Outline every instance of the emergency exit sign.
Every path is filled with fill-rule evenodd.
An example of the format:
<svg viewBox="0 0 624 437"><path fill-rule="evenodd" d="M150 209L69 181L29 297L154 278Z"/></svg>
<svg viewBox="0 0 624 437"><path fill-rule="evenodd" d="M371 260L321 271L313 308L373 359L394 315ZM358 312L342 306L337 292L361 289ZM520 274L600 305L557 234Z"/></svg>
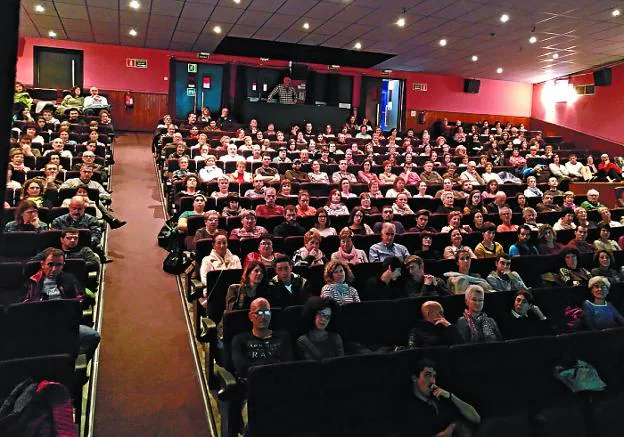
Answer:
<svg viewBox="0 0 624 437"><path fill-rule="evenodd" d="M147 60L143 59L127 58L126 61L126 66L129 68L141 68L146 69L147 67Z"/></svg>

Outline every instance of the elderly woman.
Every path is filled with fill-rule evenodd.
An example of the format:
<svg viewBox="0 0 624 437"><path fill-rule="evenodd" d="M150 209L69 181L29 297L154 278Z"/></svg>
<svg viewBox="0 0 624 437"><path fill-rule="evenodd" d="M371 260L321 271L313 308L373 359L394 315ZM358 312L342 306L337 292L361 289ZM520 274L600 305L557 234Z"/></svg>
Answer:
<svg viewBox="0 0 624 437"><path fill-rule="evenodd" d="M200 270L200 278L203 285L207 285L206 277L207 273L216 270L222 270L241 269L241 262L238 256L232 254L228 247L227 233L220 231L213 237L212 244L213 247L209 255L202 258Z"/></svg>
<svg viewBox="0 0 624 437"><path fill-rule="evenodd" d="M372 229L368 224L364 223L364 217L366 214L360 206L357 206L353 208L348 221L348 229L355 235L369 235L374 233Z"/></svg>
<svg viewBox="0 0 624 437"><path fill-rule="evenodd" d="M609 224L603 223L599 223L597 227L599 231L599 238L594 241L593 245L596 250L607 250L612 252L615 251L619 251L620 249L616 241L609 239L611 230Z"/></svg>
<svg viewBox="0 0 624 437"><path fill-rule="evenodd" d="M448 214L447 221L447 225L442 228L440 232L443 233L448 233L456 229L461 231L462 233L471 232L472 230L469 225L461 225L462 213L458 211L453 211Z"/></svg>
<svg viewBox="0 0 624 437"><path fill-rule="evenodd" d="M246 255L244 262L245 267L250 263L254 261L261 262L264 266L268 268L272 268L274 264L275 259L279 254L273 251L273 247L272 236L269 234L264 234L260 239L258 249L256 252L251 252Z"/></svg>
<svg viewBox="0 0 624 437"><path fill-rule="evenodd" d="M583 312L582 319L584 324L588 329L595 330L624 326L624 318L621 314L611 303L606 301L611 284L607 278L602 276L595 276L589 280L588 285L592 296L592 300L585 300L582 305Z"/></svg>
<svg viewBox="0 0 624 437"><path fill-rule="evenodd" d="M302 315L305 322L307 332L298 338L296 344L299 357L305 360L318 360L341 356L345 355L342 340L339 334L332 332L326 330L330 322L332 315L337 309L335 302L331 299L314 296L308 299L304 306Z"/></svg>
<svg viewBox="0 0 624 437"><path fill-rule="evenodd" d="M451 244L444 249L443 256L444 259L455 259L457 254L460 250L465 251L469 254L472 259L476 259L477 258L471 248L462 244L463 238L460 229L453 229L450 234L450 242Z"/></svg>
<svg viewBox="0 0 624 437"><path fill-rule="evenodd" d="M251 172L246 172L246 165L245 161L237 161L235 171L227 175L231 182L246 183L252 183L252 176Z"/></svg>
<svg viewBox="0 0 624 437"><path fill-rule="evenodd" d="M352 238L354 234L349 228L344 227L339 234L340 244L338 250L331 255L331 260L341 261L348 264L353 264L366 263L369 261L365 251L358 249L354 247Z"/></svg>
<svg viewBox="0 0 624 437"><path fill-rule="evenodd" d="M353 281L354 277L348 264L335 260L331 260L326 265L324 271L324 276L325 284L322 288L321 293L321 297L327 298L333 301L340 306L347 304L360 302L360 298L356 289L347 283Z"/></svg>
<svg viewBox="0 0 624 437"><path fill-rule="evenodd" d="M578 265L578 262L580 253L575 248L565 248L560 253L563 261L563 265L559 270L559 276L562 283L567 286L587 286L588 283L591 277L591 273L586 269Z"/></svg>
<svg viewBox="0 0 624 437"><path fill-rule="evenodd" d="M594 256L594 262L596 267L590 271L592 276L605 276L610 282L615 283L624 282L624 275L611 267L616 264L612 252L605 250L597 250Z"/></svg>
<svg viewBox="0 0 624 437"><path fill-rule="evenodd" d="M376 206L372 206L371 194L368 192L362 192L359 196L360 202L359 206L362 212L366 215L379 214L380 212Z"/></svg>
<svg viewBox="0 0 624 437"><path fill-rule="evenodd" d="M316 230L309 230L304 236L304 246L293 253L293 264L296 266L313 266L325 264L328 261L324 254L320 249L320 244L322 237Z"/></svg>
<svg viewBox="0 0 624 437"><path fill-rule="evenodd" d="M193 242L194 246L198 240L203 239L215 238L218 233L223 231L218 229L219 217L219 213L215 210L210 210L204 213L205 226L197 230L194 236Z"/></svg>
<svg viewBox="0 0 624 437"><path fill-rule="evenodd" d="M248 264L243 271L240 284L233 284L229 286L226 295L225 304L225 310L249 309L252 301L258 297L262 297L266 295L266 280L267 276L265 266L259 262L255 261Z"/></svg>
<svg viewBox="0 0 624 437"><path fill-rule="evenodd" d="M39 220L37 204L31 200L22 200L18 205L15 211L15 220L8 222L5 226L5 232L32 231L44 231L48 229L48 224L45 223Z"/></svg>
<svg viewBox="0 0 624 437"><path fill-rule="evenodd" d="M465 296L466 307L462 316L457 320L456 325L465 342L469 343L498 341L504 339L495 320L489 317L483 310L485 293L483 288L477 285L471 285L466 289Z"/></svg>
<svg viewBox="0 0 624 437"><path fill-rule="evenodd" d="M319 208L316 213L316 221L314 226L311 230L316 232L322 237L326 237L332 235L337 235L336 229L333 227L331 227L331 223L330 218L326 210L322 208Z"/></svg>
<svg viewBox="0 0 624 437"><path fill-rule="evenodd" d="M217 190L213 191L209 196L214 199L218 199L227 198L229 193L229 181L228 177L224 176L220 176L217 180Z"/></svg>
<svg viewBox="0 0 624 437"><path fill-rule="evenodd" d="M558 254L564 248L563 244L556 241L556 232L550 224L541 224L538 229L538 244L537 249L540 255L551 255Z"/></svg>

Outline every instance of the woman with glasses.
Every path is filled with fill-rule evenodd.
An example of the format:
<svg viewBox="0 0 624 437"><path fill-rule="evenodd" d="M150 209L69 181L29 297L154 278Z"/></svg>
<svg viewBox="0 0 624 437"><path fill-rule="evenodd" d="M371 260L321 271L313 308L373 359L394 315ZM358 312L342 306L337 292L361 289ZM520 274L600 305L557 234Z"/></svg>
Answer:
<svg viewBox="0 0 624 437"><path fill-rule="evenodd" d="M620 326L624 326L624 317L611 303L606 301L610 288L611 284L607 278L602 276L595 276L589 280L588 285L592 298L584 301L582 305L583 312L582 319L585 326L591 330L598 330Z"/></svg>
<svg viewBox="0 0 624 437"><path fill-rule="evenodd" d="M23 183L23 190L21 200L29 200L35 203L38 208L45 207L49 208L54 206L54 203L50 197L50 196L55 190L46 191L42 180L37 178L38 179L30 179Z"/></svg>
<svg viewBox="0 0 624 437"><path fill-rule="evenodd" d="M337 235L336 229L333 227L331 227L331 223L330 218L327 212L323 208L319 208L316 214L316 221L314 226L310 231L315 231L322 237L326 237L332 235Z"/></svg>
<svg viewBox="0 0 624 437"><path fill-rule="evenodd" d="M39 219L38 208L36 204L31 200L23 200L18 205L15 211L15 220L7 223L4 230L6 232L33 231L43 231L48 230L49 226Z"/></svg>
<svg viewBox="0 0 624 437"><path fill-rule="evenodd" d="M224 231L218 229L219 219L219 213L215 210L210 210L204 213L205 225L204 227L197 230L194 236L194 244L201 239L208 239L213 238L219 233Z"/></svg>
<svg viewBox="0 0 624 437"><path fill-rule="evenodd" d="M314 296L308 299L303 309L303 317L307 331L306 333L298 338L296 344L299 358L305 360L318 360L341 356L345 355L342 340L339 334L327 330L331 320L332 315L336 312L337 308L334 302L331 299Z"/></svg>
<svg viewBox="0 0 624 437"><path fill-rule="evenodd" d="M364 223L364 219L365 213L359 205L353 208L348 221L348 229L355 235L369 235L374 233L372 229L368 224Z"/></svg>

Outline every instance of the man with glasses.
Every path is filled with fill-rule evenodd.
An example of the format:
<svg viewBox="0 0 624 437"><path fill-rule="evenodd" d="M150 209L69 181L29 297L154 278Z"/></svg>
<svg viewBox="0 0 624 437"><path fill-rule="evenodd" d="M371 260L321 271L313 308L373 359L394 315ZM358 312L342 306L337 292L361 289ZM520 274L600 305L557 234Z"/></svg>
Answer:
<svg viewBox="0 0 624 437"><path fill-rule="evenodd" d="M277 193L275 187L268 187L265 191L264 200L265 198L265 204L256 206L255 212L257 216L261 217L265 217L280 216L284 215L285 211L284 207L280 205L276 205Z"/></svg>
<svg viewBox="0 0 624 437"><path fill-rule="evenodd" d="M394 216L392 206L388 205L384 205L382 208L382 222L376 222L373 227L373 231L376 235L380 233L384 224L389 223L394 225L396 234L401 234L405 232L405 229L401 222L393 220Z"/></svg>
<svg viewBox="0 0 624 437"><path fill-rule="evenodd" d="M505 254L501 254L497 258L495 266L496 270L492 271L487 277L487 280L494 291L517 291L523 289L527 289L527 287L518 273L510 270L511 260L509 256Z"/></svg>
<svg viewBox="0 0 624 437"><path fill-rule="evenodd" d="M83 287L73 275L63 271L65 260L65 254L62 250L54 248L48 248L43 252L40 270L28 279L26 286L26 297L24 302L36 302L49 300L70 299L74 299L80 302L84 301L84 291ZM100 341L100 336L98 332L91 328L80 324L79 331L80 354L86 354L88 359L92 357Z"/></svg>
<svg viewBox="0 0 624 437"><path fill-rule="evenodd" d="M295 205L287 205L284 209L284 222L278 225L274 228L273 233L276 237L298 236L302 236L305 234L306 230L302 225L297 222L297 213Z"/></svg>
<svg viewBox="0 0 624 437"><path fill-rule="evenodd" d="M79 231L75 228L66 228L61 231L60 244L61 242L61 250L63 251L65 259L80 259L84 260L88 271L99 271L100 259L90 247L86 246L79 247ZM47 249L32 257L32 260L38 261L42 261L47 250Z"/></svg>

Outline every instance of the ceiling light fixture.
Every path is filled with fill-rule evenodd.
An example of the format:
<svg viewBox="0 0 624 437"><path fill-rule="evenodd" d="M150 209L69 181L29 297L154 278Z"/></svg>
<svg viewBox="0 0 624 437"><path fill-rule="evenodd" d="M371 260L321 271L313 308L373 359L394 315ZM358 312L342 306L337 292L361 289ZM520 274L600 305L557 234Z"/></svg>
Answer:
<svg viewBox="0 0 624 437"><path fill-rule="evenodd" d="M443 47L447 45L447 41L446 39L442 39L439 41L439 45Z"/></svg>
<svg viewBox="0 0 624 437"><path fill-rule="evenodd" d="M220 34L222 32L222 28L218 25L213 27L213 31L218 34Z"/></svg>
<svg viewBox="0 0 624 437"><path fill-rule="evenodd" d="M311 27L310 26L308 22L304 22L302 28L303 26L303 29L307 30Z"/></svg>
<svg viewBox="0 0 624 437"><path fill-rule="evenodd" d="M57 33L52 30L51 29L48 33L48 35L50 38L54 38L57 37Z"/></svg>
<svg viewBox="0 0 624 437"><path fill-rule="evenodd" d="M400 17L400 19L399 17L396 23L398 27L404 27L406 23L406 21L404 17Z"/></svg>
<svg viewBox="0 0 624 437"><path fill-rule="evenodd" d="M362 48L362 44L360 42L356 42L354 45L354 47L356 50L360 50Z"/></svg>
<svg viewBox="0 0 624 437"><path fill-rule="evenodd" d="M558 53L554 53L552 56L552 59L557 59L559 58L559 54Z"/></svg>
<svg viewBox="0 0 624 437"><path fill-rule="evenodd" d="M141 6L140 2L136 0L133 0L129 2L129 7L136 10L140 8Z"/></svg>
<svg viewBox="0 0 624 437"><path fill-rule="evenodd" d="M621 12L619 9L614 9L612 12L612 16L615 17L620 16Z"/></svg>
<svg viewBox="0 0 624 437"><path fill-rule="evenodd" d="M478 61L478 57L477 55L473 55L471 59L472 59L473 63L474 62Z"/></svg>
<svg viewBox="0 0 624 437"><path fill-rule="evenodd" d="M537 38L536 36L532 36L529 38L529 42L532 44L536 43L537 42Z"/></svg>
<svg viewBox="0 0 624 437"><path fill-rule="evenodd" d="M503 68L499 67L500 68L497 68L496 72L499 74L503 73Z"/></svg>
<svg viewBox="0 0 624 437"><path fill-rule="evenodd" d="M40 13L41 13L45 12L45 8L42 5L38 4L34 7L35 12Z"/></svg>
<svg viewBox="0 0 624 437"><path fill-rule="evenodd" d="M510 20L508 19L510 18L508 14L503 14L502 16L501 14L500 21L503 23L505 23Z"/></svg>
<svg viewBox="0 0 624 437"><path fill-rule="evenodd" d="M129 33L130 36L135 37L139 34L138 33L135 29L130 29L128 33Z"/></svg>
<svg viewBox="0 0 624 437"><path fill-rule="evenodd" d="M235 2L233 3L240 4L241 0L232 0Z"/></svg>

